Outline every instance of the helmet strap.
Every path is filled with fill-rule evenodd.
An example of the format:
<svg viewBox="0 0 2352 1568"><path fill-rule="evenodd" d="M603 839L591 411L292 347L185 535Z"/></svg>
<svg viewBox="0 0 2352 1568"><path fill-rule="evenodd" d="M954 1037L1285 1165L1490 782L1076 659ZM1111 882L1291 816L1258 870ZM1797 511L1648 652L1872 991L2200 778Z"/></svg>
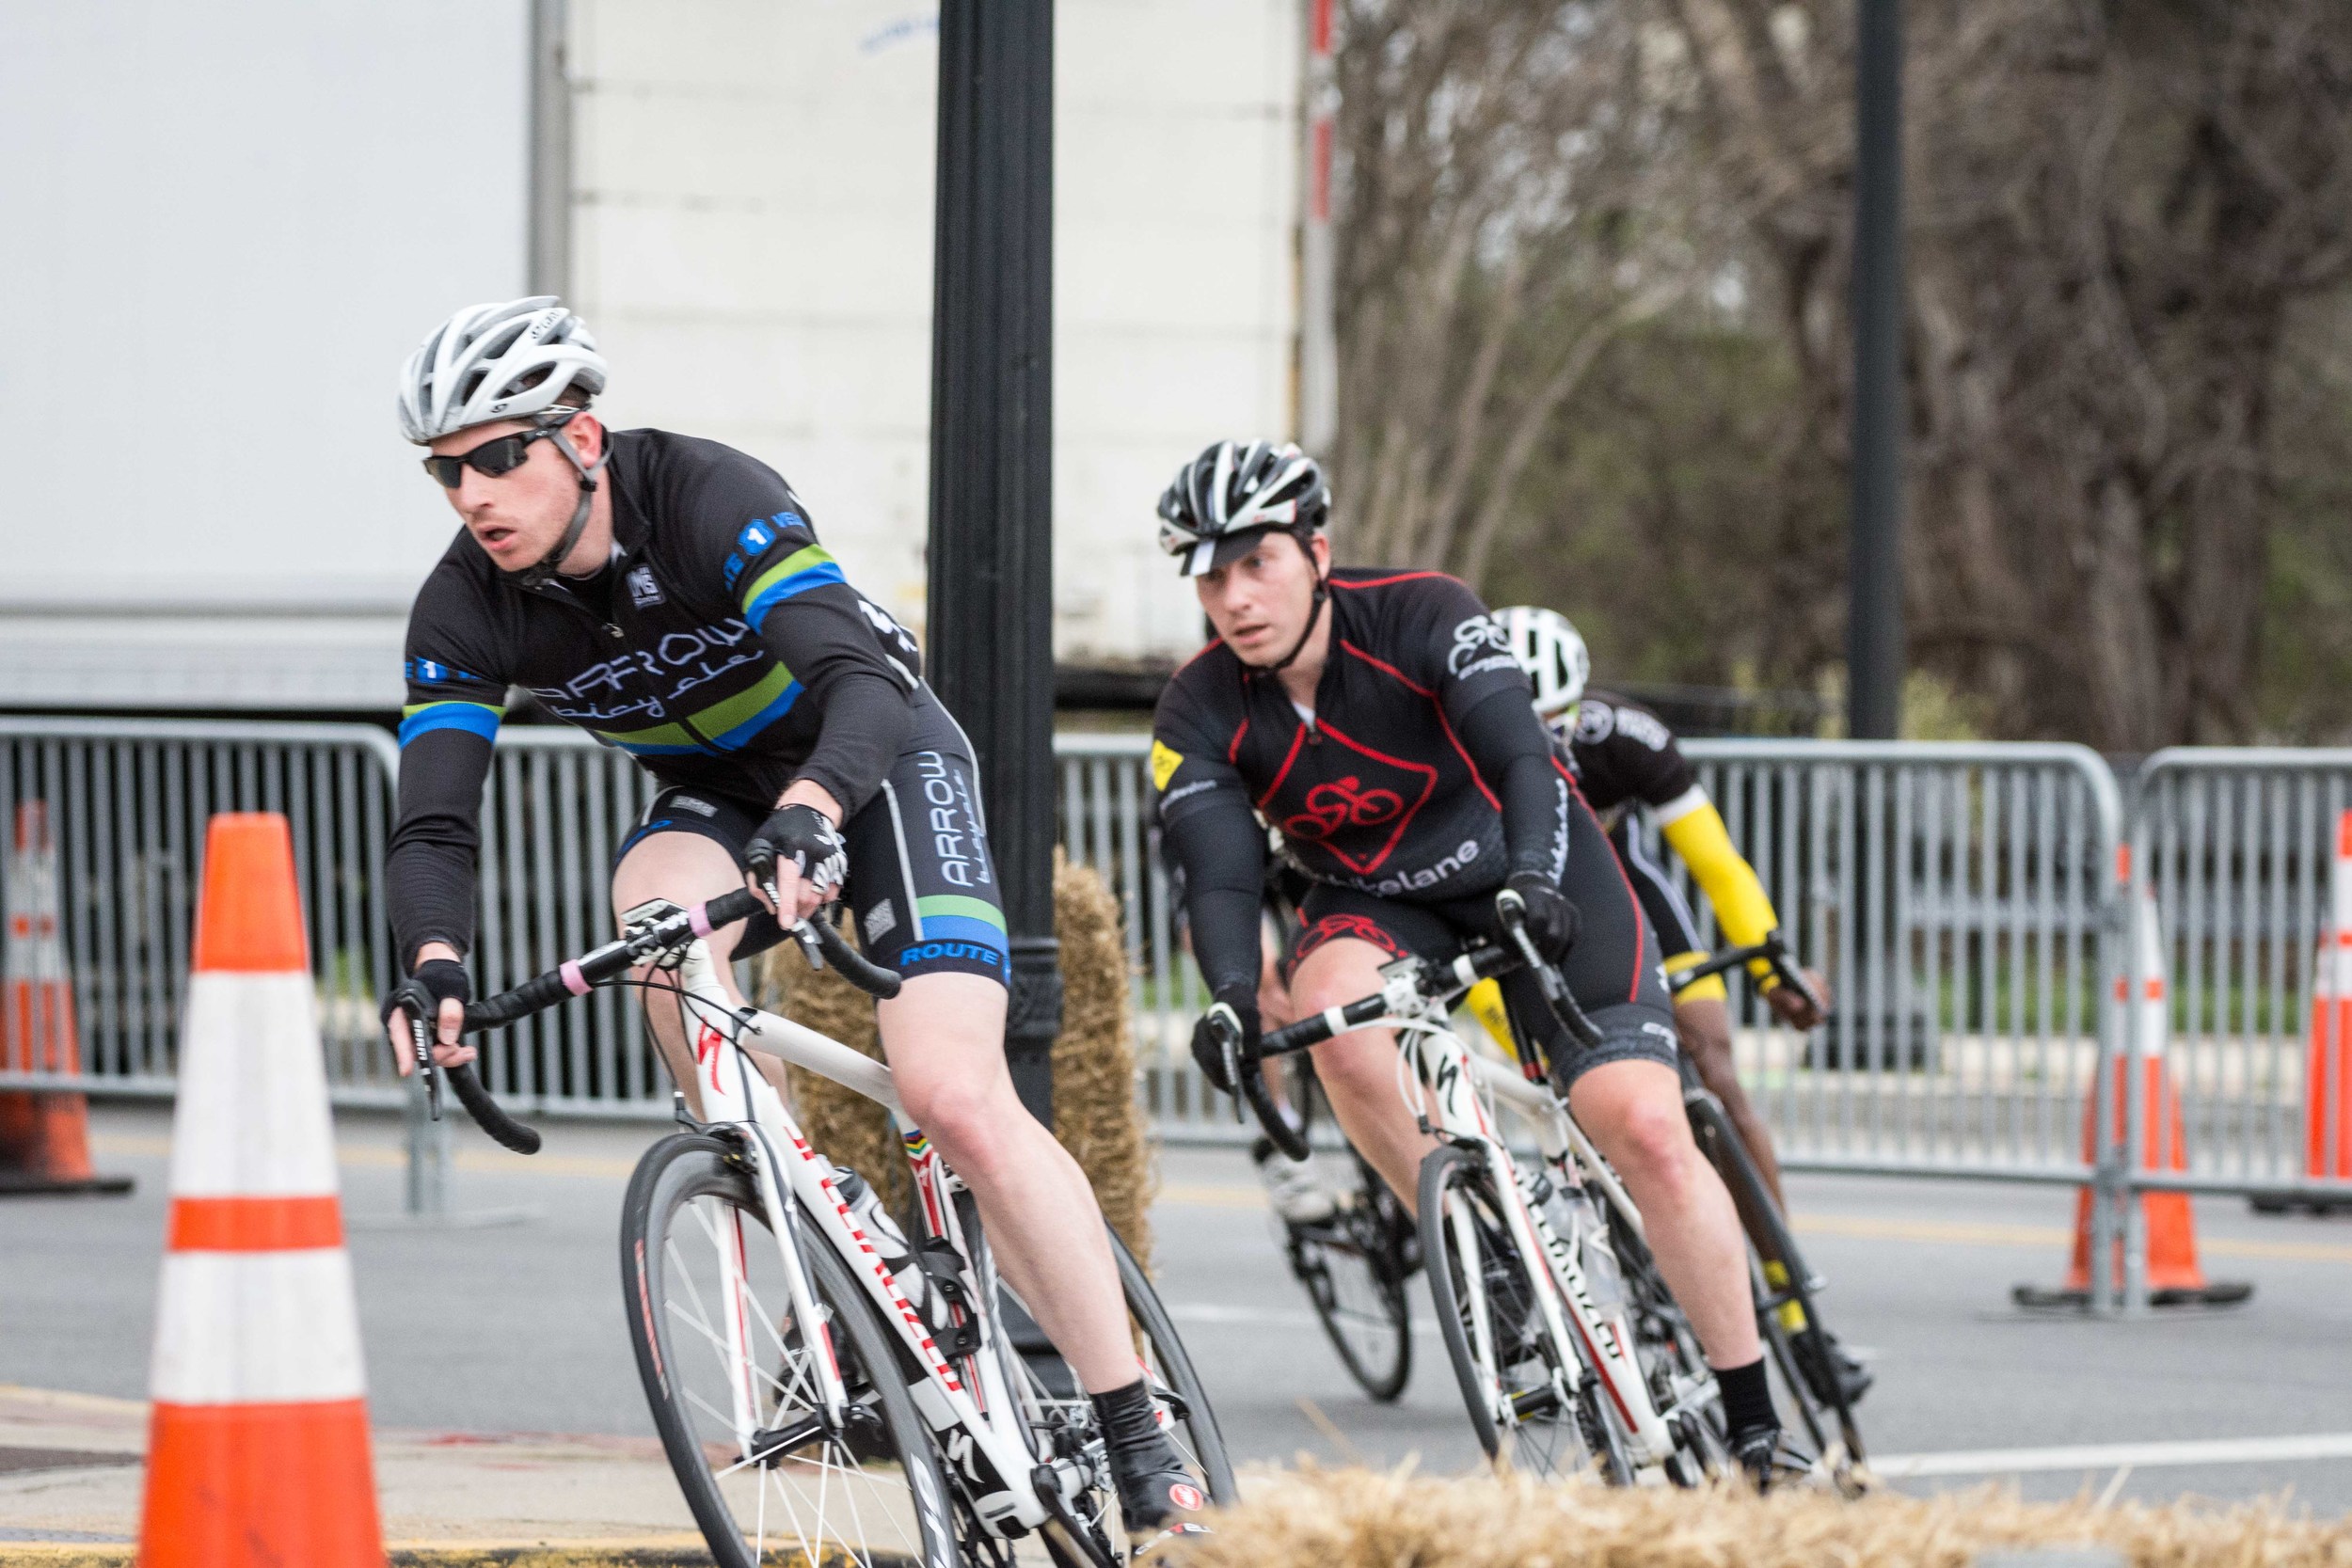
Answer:
<svg viewBox="0 0 2352 1568"><path fill-rule="evenodd" d="M542 424L554 445L576 469L580 486L579 501L564 533L546 557L518 575L520 585L533 590L543 587L554 578L562 562L576 547L588 523L597 484L594 476L611 460L610 443L593 466L584 462L569 442L562 438L560 432L579 411L565 409L561 420Z"/></svg>
<svg viewBox="0 0 2352 1568"><path fill-rule="evenodd" d="M1298 640L1281 658L1269 665L1256 668L1253 673L1265 675L1279 674L1297 659L1313 634L1328 596L1327 576L1318 573L1315 582L1309 619Z"/></svg>

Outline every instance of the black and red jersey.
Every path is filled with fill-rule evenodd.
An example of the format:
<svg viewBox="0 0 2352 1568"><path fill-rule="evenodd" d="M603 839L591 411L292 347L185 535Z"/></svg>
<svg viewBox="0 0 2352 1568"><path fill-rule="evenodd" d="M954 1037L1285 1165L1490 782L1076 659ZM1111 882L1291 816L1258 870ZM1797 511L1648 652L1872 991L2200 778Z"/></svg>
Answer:
<svg viewBox="0 0 2352 1568"><path fill-rule="evenodd" d="M1473 740L1469 716L1499 694L1530 705L1533 689L1486 608L1464 583L1439 572L1336 569L1330 578L1331 643L1311 716L1295 707L1277 675L1247 667L1221 642L1212 644L1173 676L1155 711L1152 770L1162 822L1171 826L1200 811L1246 803L1280 833L1289 858L1312 879L1383 896L1432 903L1493 890L1519 862L1557 876L1565 858L1569 782L1565 768L1554 767L1506 831L1504 774L1523 748ZM1539 725L1514 725L1514 736L1534 733L1537 750L1547 750Z"/></svg>
<svg viewBox="0 0 2352 1568"><path fill-rule="evenodd" d="M1589 689L1561 734L1586 800L1606 820L1630 801L1656 809L1670 808L1698 787L1696 775L1666 723L1645 706L1613 693Z"/></svg>

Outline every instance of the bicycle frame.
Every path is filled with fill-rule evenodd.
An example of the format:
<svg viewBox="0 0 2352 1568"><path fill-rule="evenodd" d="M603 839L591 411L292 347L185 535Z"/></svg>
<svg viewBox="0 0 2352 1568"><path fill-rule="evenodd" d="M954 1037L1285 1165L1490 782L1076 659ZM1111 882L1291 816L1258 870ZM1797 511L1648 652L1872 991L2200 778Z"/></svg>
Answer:
<svg viewBox="0 0 2352 1568"><path fill-rule="evenodd" d="M908 1389L949 1465L976 1485L975 1512L991 1533L1025 1532L1059 1516L1041 1495L1033 1478L1041 1469L1057 1478L1066 1503L1080 1490L1072 1462L1033 1453L983 1279L970 1294L979 1331L978 1346L968 1358L969 1383L939 1348L921 1311L912 1304L835 1186L832 1164L809 1146L776 1090L749 1057L751 1045L825 1076L886 1107L898 1120L930 1227L972 1262L951 1197L961 1184L904 1115L886 1066L799 1023L755 1008L735 1008L706 944L698 939L686 947L675 970L691 1035L703 1128L730 1131L741 1139L779 1250L793 1312L803 1322L816 1323L815 1303L797 1251L803 1226L811 1228L848 1263L924 1375ZM752 1366L743 1307L744 1246L739 1217L721 1247L722 1279L728 1292L729 1349L741 1368ZM761 1452L755 1382L740 1377L734 1391L738 1444L746 1464ZM838 1423L848 1397L829 1346L817 1361L826 1417ZM945 1506L942 1499L920 1498L922 1507ZM733 1020L733 1035L713 1022Z"/></svg>
<svg viewBox="0 0 2352 1568"><path fill-rule="evenodd" d="M1334 1018L1334 1033L1386 1026L1398 1032L1400 1091L1423 1131L1457 1147L1478 1149L1497 1193L1503 1196L1505 1217L1522 1258L1542 1258L1555 1290L1534 1292L1549 1334L1564 1354L1581 1342L1583 1354L1559 1355L1562 1367L1596 1370L1638 1468L1661 1465L1675 1450L1664 1417L1654 1405L1624 1323L1598 1308L1575 1249L1564 1243L1531 1195L1492 1113L1499 1101L1532 1123L1546 1162L1595 1183L1614 1212L1640 1233L1640 1218L1614 1177L1554 1094L1474 1053L1453 1029L1442 1004L1423 999L1415 979L1417 959L1384 967L1384 1017L1350 1024ZM1493 1364L1496 1346L1483 1280L1466 1281L1473 1336L1482 1358ZM1499 1427L1517 1423L1505 1402L1492 1412ZM1478 1252L1475 1236L1466 1229L1460 1240L1467 1256ZM1470 1217L1456 1213L1450 1223L1469 1228ZM1580 1384L1558 1391L1564 1399L1580 1391Z"/></svg>

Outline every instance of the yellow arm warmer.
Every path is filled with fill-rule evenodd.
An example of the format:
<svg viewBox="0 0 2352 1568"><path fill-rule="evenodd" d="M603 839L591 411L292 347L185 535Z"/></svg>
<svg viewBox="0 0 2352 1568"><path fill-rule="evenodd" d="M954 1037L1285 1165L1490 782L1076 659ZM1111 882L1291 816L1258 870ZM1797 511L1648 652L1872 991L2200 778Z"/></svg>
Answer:
<svg viewBox="0 0 2352 1568"><path fill-rule="evenodd" d="M1777 916L1755 871L1739 853L1716 807L1694 788L1697 800L1671 816L1661 813L1661 835L1688 866L1713 907L1722 934L1731 946L1748 946L1760 942L1777 928ZM1776 983L1768 965L1759 960L1749 967L1765 990Z"/></svg>

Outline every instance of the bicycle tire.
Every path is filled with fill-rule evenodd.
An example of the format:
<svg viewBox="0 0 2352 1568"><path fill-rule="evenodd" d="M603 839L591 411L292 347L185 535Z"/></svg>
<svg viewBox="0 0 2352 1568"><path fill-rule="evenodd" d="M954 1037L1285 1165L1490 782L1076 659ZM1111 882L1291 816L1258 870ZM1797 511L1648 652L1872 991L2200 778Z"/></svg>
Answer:
<svg viewBox="0 0 2352 1568"><path fill-rule="evenodd" d="M1357 1156L1359 1185L1350 1198L1327 1221L1285 1225L1285 1256L1343 1366L1370 1398L1378 1402L1394 1402L1408 1383L1412 1366L1412 1338L1406 1283L1415 1264L1406 1245L1412 1224L1384 1180Z"/></svg>
<svg viewBox="0 0 2352 1568"><path fill-rule="evenodd" d="M898 1345L839 1255L819 1241L799 1254L824 1323L818 1343L829 1347L851 1391L855 1428L835 1435L818 1431L797 1444L780 1437L770 1463L741 1462L730 1411L736 1384L755 1391L762 1431L780 1433L818 1418L790 1400L811 1383L793 1368L807 1340L792 1324L764 1206L733 1145L704 1133L677 1133L659 1141L641 1158L625 1196L621 1232L622 1279L632 1348L657 1429L686 1500L720 1568L759 1568L771 1550L794 1547L810 1560L847 1564L961 1568L946 1481L930 1434L908 1393ZM748 1350L739 1354L711 1319L711 1302L724 1303L718 1260L723 1246L744 1260L743 1301L736 1307ZM771 1506L792 1524L771 1527Z"/></svg>
<svg viewBox="0 0 2352 1568"><path fill-rule="evenodd" d="M1495 1331L1503 1313L1526 1321L1535 1288L1550 1288L1549 1274L1531 1270L1515 1250L1495 1250L1486 1238L1508 1239L1500 1223L1502 1210L1483 1159L1461 1147L1444 1146L1426 1155L1420 1172L1419 1216L1423 1259L1440 1332L1477 1438L1487 1455L1521 1472L1546 1476L1595 1471L1612 1485L1630 1484L1633 1473L1621 1436L1599 1402L1599 1377L1572 1345L1579 1387L1565 1401L1556 1391L1566 1372L1560 1347L1541 1327L1504 1338ZM1522 1297L1488 1313L1495 1365L1489 1365L1478 1349L1468 1279L1479 1279L1483 1297L1490 1256L1500 1263L1495 1275L1504 1293ZM1521 1408L1507 1443L1496 1407L1503 1402Z"/></svg>

